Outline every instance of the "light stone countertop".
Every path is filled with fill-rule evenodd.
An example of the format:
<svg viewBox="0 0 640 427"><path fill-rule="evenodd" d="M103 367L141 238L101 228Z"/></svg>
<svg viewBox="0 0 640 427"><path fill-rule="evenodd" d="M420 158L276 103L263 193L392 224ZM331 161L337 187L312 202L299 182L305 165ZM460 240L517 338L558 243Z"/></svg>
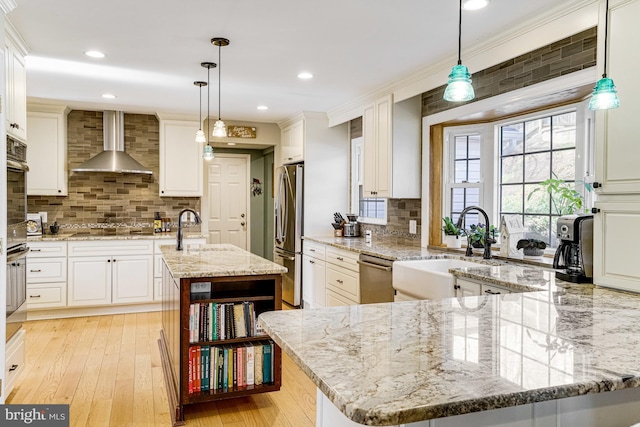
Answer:
<svg viewBox="0 0 640 427"><path fill-rule="evenodd" d="M640 296L593 286L558 287L554 290L470 297L284 311L263 313L259 318L266 331L301 368L340 411L355 422L368 425L400 424L518 405L640 386L640 370L636 355L640 353ZM508 267L502 273L496 272L484 277L502 281L525 272Z"/></svg>
<svg viewBox="0 0 640 427"><path fill-rule="evenodd" d="M420 247L420 240L411 241L407 239L394 237L386 237L374 236L371 243L365 243L364 237L340 237L304 236L303 239L312 241L347 250L358 253L362 253L387 259L394 261L399 260L416 260L443 256L444 252L433 251Z"/></svg>
<svg viewBox="0 0 640 427"><path fill-rule="evenodd" d="M226 277L236 276L280 274L288 272L286 268L280 265L253 254L231 244L209 244L207 245L190 245L182 251L177 251L174 245L164 245L160 246L161 253L174 278Z"/></svg>
<svg viewBox="0 0 640 427"><path fill-rule="evenodd" d="M106 232L98 230L88 232L80 231L68 231L65 229L57 234L46 234L42 236L28 236L27 241L28 242L74 241L110 240L176 240L176 232L153 233L120 231L114 232ZM200 232L187 232L183 232L183 238L206 238L206 235Z"/></svg>

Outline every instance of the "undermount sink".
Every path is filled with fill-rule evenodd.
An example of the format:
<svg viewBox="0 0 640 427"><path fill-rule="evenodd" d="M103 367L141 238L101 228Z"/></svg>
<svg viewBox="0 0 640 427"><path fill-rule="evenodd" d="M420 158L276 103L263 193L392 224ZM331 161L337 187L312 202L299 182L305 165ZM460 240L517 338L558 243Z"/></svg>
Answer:
<svg viewBox="0 0 640 427"><path fill-rule="evenodd" d="M393 288L401 294L399 299L408 299L412 298L421 299L439 299L451 297L455 297L454 287L455 281L453 274L449 273L449 269L456 268L479 267L486 267L487 265L481 263L459 259L449 258L445 259L434 259L403 261L398 261L393 264Z"/></svg>

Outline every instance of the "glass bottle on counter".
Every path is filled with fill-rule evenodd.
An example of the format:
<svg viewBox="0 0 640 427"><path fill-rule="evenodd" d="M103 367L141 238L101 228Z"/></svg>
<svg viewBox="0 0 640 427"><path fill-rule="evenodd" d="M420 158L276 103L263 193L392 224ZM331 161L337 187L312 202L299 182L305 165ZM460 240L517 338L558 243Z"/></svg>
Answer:
<svg viewBox="0 0 640 427"><path fill-rule="evenodd" d="M155 212L153 224L154 232L157 233L161 232L162 230L162 223L161 219L160 214L159 212Z"/></svg>

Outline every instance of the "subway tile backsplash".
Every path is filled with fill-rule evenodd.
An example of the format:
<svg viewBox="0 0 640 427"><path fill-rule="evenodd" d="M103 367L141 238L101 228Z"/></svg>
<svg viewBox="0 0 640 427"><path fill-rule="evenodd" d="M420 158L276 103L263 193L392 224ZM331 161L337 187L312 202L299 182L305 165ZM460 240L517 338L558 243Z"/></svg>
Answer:
<svg viewBox="0 0 640 427"><path fill-rule="evenodd" d="M86 173L69 172L68 196L28 196L28 212L47 212L49 225L56 221L63 227L151 227L155 211L175 222L180 210L186 207L200 211L200 199L187 197L159 197L159 123L154 115L125 114L125 151L145 166L153 170L153 175L103 173L92 172ZM103 133L102 112L74 110L68 114L67 157L69 171L103 150Z"/></svg>

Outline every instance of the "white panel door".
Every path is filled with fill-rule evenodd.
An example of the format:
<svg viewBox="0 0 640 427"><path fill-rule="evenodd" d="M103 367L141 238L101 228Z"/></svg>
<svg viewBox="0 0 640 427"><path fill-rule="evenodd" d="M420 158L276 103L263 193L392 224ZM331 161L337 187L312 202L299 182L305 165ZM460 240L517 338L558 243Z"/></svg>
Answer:
<svg viewBox="0 0 640 427"><path fill-rule="evenodd" d="M153 255L114 255L112 260L113 276L113 290L112 303L118 303L148 302L153 301Z"/></svg>
<svg viewBox="0 0 640 427"><path fill-rule="evenodd" d="M107 256L99 256L95 257L72 257L68 258L68 306L81 306L102 305L111 303L111 281L112 277L111 266L111 259Z"/></svg>
<svg viewBox="0 0 640 427"><path fill-rule="evenodd" d="M249 209L249 181L250 155L218 154L214 159L207 163L207 221L210 243L230 243L248 251L249 233L248 221Z"/></svg>

